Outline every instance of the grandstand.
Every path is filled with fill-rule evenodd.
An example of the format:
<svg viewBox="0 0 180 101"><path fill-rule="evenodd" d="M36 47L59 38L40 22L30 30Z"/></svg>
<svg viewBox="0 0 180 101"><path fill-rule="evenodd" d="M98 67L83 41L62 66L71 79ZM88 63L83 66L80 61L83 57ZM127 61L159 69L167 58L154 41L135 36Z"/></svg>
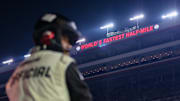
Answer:
<svg viewBox="0 0 180 101"><path fill-rule="evenodd" d="M95 47L78 51L74 50L72 51L72 55L77 61L80 70L89 86L94 98L94 101L175 101L180 100L180 71L179 67L180 63L180 21L174 22L168 22L154 25L159 25L159 28L152 31L119 40L110 43ZM1 67L0 70L1 75L0 76L0 101L8 101L5 93L4 86L13 71L15 66L18 65L18 61L14 64L10 65ZM145 26L141 28L148 27ZM153 25L148 25L149 26Z"/></svg>
<svg viewBox="0 0 180 101"><path fill-rule="evenodd" d="M160 28L157 30L139 36L133 37L115 42L112 43L103 47L97 47L81 51L77 53L73 56L78 60L79 67L85 78L90 87L94 97L95 101L175 101L180 100L180 89L179 82L180 78L179 69L180 62L179 57L180 59L180 37L179 32L180 23L176 23L172 22L167 24L159 24Z"/></svg>
<svg viewBox="0 0 180 101"><path fill-rule="evenodd" d="M5 85L9 78L13 72L15 68L18 64L17 62L16 64L12 64L7 66L4 66L0 68L0 101L8 101L8 99L6 95L5 89Z"/></svg>

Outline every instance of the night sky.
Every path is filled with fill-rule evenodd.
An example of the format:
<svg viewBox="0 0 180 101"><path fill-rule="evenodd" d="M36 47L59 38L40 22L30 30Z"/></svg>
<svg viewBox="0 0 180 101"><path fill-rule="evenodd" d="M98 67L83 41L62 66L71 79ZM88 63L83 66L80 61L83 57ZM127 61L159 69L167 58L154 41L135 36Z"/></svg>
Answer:
<svg viewBox="0 0 180 101"><path fill-rule="evenodd" d="M143 25L150 24L158 23L162 22L161 15L176 10L180 12L180 0L22 0L24 1L18 0L4 0L6 1L1 1L0 6L0 35L0 61L5 60L12 57L17 57L22 56L28 52L31 47L33 47L32 35L33 31L34 24L38 17L44 13L49 12L57 12L62 14L74 20L77 24L80 30L87 39L88 41L95 40L105 37L106 30L100 30L99 27L106 24L110 22L114 22L115 26L116 27L110 30L118 30L127 27L132 26L136 23L129 21L129 18L135 16L133 15L144 13L145 17L140 23Z"/></svg>

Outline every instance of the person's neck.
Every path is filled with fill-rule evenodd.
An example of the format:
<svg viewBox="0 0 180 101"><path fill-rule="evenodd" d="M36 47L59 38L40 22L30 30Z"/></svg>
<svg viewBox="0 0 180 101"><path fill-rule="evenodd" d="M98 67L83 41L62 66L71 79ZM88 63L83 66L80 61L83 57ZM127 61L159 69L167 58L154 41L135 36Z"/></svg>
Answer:
<svg viewBox="0 0 180 101"><path fill-rule="evenodd" d="M70 52L69 51L65 51L63 52L64 54L69 56L70 54Z"/></svg>

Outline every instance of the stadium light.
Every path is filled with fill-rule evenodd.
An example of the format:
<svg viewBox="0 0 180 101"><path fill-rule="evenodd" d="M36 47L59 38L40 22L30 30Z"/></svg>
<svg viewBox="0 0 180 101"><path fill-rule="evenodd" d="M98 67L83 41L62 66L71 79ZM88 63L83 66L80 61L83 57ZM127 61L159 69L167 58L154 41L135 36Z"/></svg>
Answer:
<svg viewBox="0 0 180 101"><path fill-rule="evenodd" d="M115 26L113 25L115 24L112 23L108 24L104 26L100 27L100 29L107 29L107 35L108 33L109 28L111 28Z"/></svg>
<svg viewBox="0 0 180 101"><path fill-rule="evenodd" d="M13 60L15 59L8 59L10 60L3 61L2 64L10 64L15 61Z"/></svg>
<svg viewBox="0 0 180 101"><path fill-rule="evenodd" d="M31 56L31 54L28 54L24 55L24 58L27 58Z"/></svg>
<svg viewBox="0 0 180 101"><path fill-rule="evenodd" d="M143 14L130 18L130 21L138 20L144 18L144 15Z"/></svg>
<svg viewBox="0 0 180 101"><path fill-rule="evenodd" d="M75 42L78 43L82 43L86 41L86 38L82 38L77 41Z"/></svg>
<svg viewBox="0 0 180 101"><path fill-rule="evenodd" d="M140 15L135 16L129 19L130 21L134 21L134 19L137 23L137 27L139 28L139 20L144 18L144 14L140 14Z"/></svg>
<svg viewBox="0 0 180 101"><path fill-rule="evenodd" d="M175 12L172 12L168 14L162 16L162 19L171 18L172 19L174 17L178 16L178 12L177 11L173 11Z"/></svg>
<svg viewBox="0 0 180 101"><path fill-rule="evenodd" d="M113 23L100 27L100 29L102 29L111 28L115 25Z"/></svg>
<svg viewBox="0 0 180 101"><path fill-rule="evenodd" d="M81 49L81 47L79 45L77 48L76 46L76 51L80 51Z"/></svg>

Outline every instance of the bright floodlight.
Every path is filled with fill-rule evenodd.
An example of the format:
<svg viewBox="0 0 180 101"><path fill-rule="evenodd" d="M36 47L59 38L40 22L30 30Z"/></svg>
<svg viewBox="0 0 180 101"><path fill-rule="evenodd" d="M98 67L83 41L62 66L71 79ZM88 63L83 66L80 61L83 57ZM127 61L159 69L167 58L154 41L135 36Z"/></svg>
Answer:
<svg viewBox="0 0 180 101"><path fill-rule="evenodd" d="M2 64L10 64L15 61L12 59L8 59L10 60L3 61Z"/></svg>
<svg viewBox="0 0 180 101"><path fill-rule="evenodd" d="M27 58L31 56L31 54L28 54L24 55L24 58Z"/></svg>
<svg viewBox="0 0 180 101"><path fill-rule="evenodd" d="M178 16L178 12L177 11L173 11L175 12L172 12L168 14L162 16L162 19L170 18Z"/></svg>
<svg viewBox="0 0 180 101"><path fill-rule="evenodd" d="M81 49L81 47L79 46L75 48L77 49L75 50L80 51Z"/></svg>
<svg viewBox="0 0 180 101"><path fill-rule="evenodd" d="M85 38L81 38L83 39L79 39L79 40L75 42L77 43L81 43L86 41L86 39Z"/></svg>
<svg viewBox="0 0 180 101"><path fill-rule="evenodd" d="M105 29L114 27L114 24L113 23L100 27L100 29Z"/></svg>
<svg viewBox="0 0 180 101"><path fill-rule="evenodd" d="M144 14L143 14L130 18L130 21L138 20L144 18Z"/></svg>

